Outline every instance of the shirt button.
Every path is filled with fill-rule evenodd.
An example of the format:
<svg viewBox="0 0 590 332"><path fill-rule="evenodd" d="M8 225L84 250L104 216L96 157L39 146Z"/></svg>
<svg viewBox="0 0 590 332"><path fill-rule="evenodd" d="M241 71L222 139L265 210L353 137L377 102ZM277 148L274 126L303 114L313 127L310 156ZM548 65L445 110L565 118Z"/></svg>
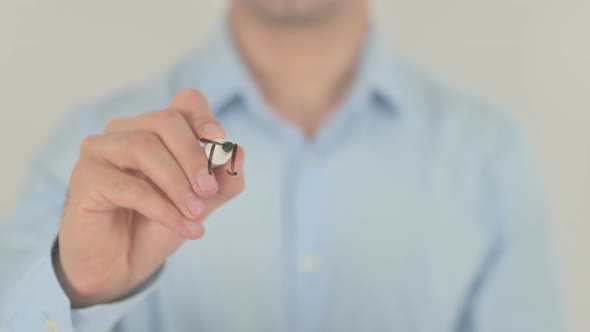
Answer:
<svg viewBox="0 0 590 332"><path fill-rule="evenodd" d="M48 332L59 332L59 329L56 322L52 320L47 320L45 323L45 331Z"/></svg>
<svg viewBox="0 0 590 332"><path fill-rule="evenodd" d="M318 259L314 256L313 256L307 255L309 256L304 256L300 258L299 263L299 269L304 272L309 273L311 273L317 271L319 267L319 263Z"/></svg>

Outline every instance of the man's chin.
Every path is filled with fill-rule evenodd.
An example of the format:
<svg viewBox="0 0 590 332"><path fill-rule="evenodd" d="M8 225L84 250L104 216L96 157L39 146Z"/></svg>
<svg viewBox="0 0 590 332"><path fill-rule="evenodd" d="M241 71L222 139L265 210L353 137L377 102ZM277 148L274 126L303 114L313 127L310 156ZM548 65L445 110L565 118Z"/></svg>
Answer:
<svg viewBox="0 0 590 332"><path fill-rule="evenodd" d="M278 24L290 25L311 24L321 22L333 15L347 0L233 0L236 1L243 1L261 18L267 21Z"/></svg>

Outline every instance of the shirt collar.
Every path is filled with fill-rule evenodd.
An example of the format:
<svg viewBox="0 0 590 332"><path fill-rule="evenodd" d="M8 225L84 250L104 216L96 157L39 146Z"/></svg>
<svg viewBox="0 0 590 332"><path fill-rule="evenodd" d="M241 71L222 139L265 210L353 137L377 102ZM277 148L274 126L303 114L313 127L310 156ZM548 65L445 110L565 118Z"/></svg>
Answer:
<svg viewBox="0 0 590 332"><path fill-rule="evenodd" d="M254 82L240 56L232 37L229 24L223 24L200 52L192 56L189 63L180 71L180 84L197 88L207 96L212 109L216 113L222 112L237 102L244 102L250 98L261 98ZM362 109L368 108L393 113L402 111L401 87L397 62L386 42L384 37L375 25L371 24L366 42L353 85L345 104L365 107L354 107Z"/></svg>
<svg viewBox="0 0 590 332"><path fill-rule="evenodd" d="M355 80L351 92L351 99L358 98L359 105L368 105L370 108L392 113L400 112L403 106L401 93L400 74L396 58L383 35L376 25L372 23L369 29L368 37L366 41L363 53L361 57Z"/></svg>

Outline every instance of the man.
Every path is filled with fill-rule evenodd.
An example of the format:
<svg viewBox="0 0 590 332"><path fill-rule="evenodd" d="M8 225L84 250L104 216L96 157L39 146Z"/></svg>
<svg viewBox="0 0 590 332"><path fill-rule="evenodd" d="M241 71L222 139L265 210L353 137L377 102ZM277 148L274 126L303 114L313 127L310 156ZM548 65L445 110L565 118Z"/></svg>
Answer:
<svg viewBox="0 0 590 332"><path fill-rule="evenodd" d="M557 288L553 273L542 190L520 134L505 116L475 99L441 85L390 54L370 20L368 0L236 0L231 2L227 24L206 48L145 85L116 94L70 114L59 131L33 161L25 199L0 234L2 300L0 322L12 331L159 331L556 331L563 329ZM237 176L229 176L227 164L210 174L198 138L227 138L247 149L237 151Z"/></svg>

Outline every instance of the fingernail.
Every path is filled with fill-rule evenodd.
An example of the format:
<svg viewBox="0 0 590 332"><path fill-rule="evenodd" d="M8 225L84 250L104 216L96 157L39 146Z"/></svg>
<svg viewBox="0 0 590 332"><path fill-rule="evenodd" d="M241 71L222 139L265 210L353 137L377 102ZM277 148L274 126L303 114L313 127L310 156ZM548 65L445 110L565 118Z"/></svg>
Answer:
<svg viewBox="0 0 590 332"><path fill-rule="evenodd" d="M217 182L215 178L212 174L209 174L207 169L203 169L198 173L197 178L197 182L200 189L204 192L213 192L217 191L218 187Z"/></svg>
<svg viewBox="0 0 590 332"><path fill-rule="evenodd" d="M189 230L191 234L199 234L203 232L203 228L205 228L199 222L186 219L184 222L185 223L185 227Z"/></svg>
<svg viewBox="0 0 590 332"><path fill-rule="evenodd" d="M200 128L199 132L199 136L212 139L217 138L225 138L225 132L223 128L218 124L214 122L209 122L211 123L207 123Z"/></svg>
<svg viewBox="0 0 590 332"><path fill-rule="evenodd" d="M192 193L188 193L186 199L186 203L189 210L194 216L201 216L203 213L205 209L203 201L197 197Z"/></svg>

